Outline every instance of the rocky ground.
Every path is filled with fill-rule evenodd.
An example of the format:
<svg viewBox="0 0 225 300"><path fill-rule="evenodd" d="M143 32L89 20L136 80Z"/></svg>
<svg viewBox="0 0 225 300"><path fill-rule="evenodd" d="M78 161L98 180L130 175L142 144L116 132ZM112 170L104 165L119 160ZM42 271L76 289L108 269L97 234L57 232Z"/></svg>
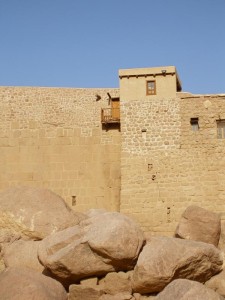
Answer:
<svg viewBox="0 0 225 300"><path fill-rule="evenodd" d="M84 214L74 212L66 204L62 198L48 190L28 187L16 187L0 192L0 300L24 300L29 299L52 300L138 300L148 299L163 300L204 300L225 299L225 272L223 268L223 234L221 234L221 220L217 214L196 206L191 206L186 209L177 227L174 238L146 236L135 222L126 216L116 212L108 212L104 210L91 210Z"/></svg>

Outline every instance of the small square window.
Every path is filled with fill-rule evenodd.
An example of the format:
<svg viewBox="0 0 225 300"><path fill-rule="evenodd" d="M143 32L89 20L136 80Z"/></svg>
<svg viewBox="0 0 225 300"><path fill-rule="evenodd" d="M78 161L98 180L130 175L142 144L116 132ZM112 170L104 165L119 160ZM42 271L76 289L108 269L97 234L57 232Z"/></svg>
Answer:
<svg viewBox="0 0 225 300"><path fill-rule="evenodd" d="M146 84L146 94L149 95L156 95L156 82L154 81L147 81Z"/></svg>
<svg viewBox="0 0 225 300"><path fill-rule="evenodd" d="M192 131L196 132L197 131L199 130L199 122L198 118L191 118L190 121Z"/></svg>
<svg viewBox="0 0 225 300"><path fill-rule="evenodd" d="M217 138L220 139L224 139L225 137L225 120L217 120Z"/></svg>

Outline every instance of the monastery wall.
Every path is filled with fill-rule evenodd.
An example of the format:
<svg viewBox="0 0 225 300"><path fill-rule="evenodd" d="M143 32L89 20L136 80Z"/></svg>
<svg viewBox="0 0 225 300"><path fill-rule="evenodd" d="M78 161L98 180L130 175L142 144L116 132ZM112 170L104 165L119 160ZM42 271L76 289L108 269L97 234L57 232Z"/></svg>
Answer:
<svg viewBox="0 0 225 300"><path fill-rule="evenodd" d="M182 213L189 205L194 204L219 213L225 221L225 95L194 95L186 93L176 92L181 86L174 67L166 67L166 73L161 68L124 70L120 71L120 89L90 89L11 87L0 87L0 190L15 185L30 185L48 188L60 195L77 211L85 211L91 208L103 208L124 213L135 219L142 227L144 231L167 235L173 234ZM101 108L111 108L110 100L120 97L120 122L121 131L111 123L102 127L101 120ZM153 95L146 93L146 83L149 79L155 83L156 89ZM218 125L221 130L218 137ZM119 102L111 103L118 106Z"/></svg>
<svg viewBox="0 0 225 300"><path fill-rule="evenodd" d="M13 185L27 185L42 186L52 190L61 196L78 211L99 207L111 210L119 210L120 180L120 133L118 129L112 130L103 130L101 123L101 108L109 106L107 92L113 97L119 96L119 89L84 89L13 87L0 87L0 190Z"/></svg>
<svg viewBox="0 0 225 300"><path fill-rule="evenodd" d="M169 235L173 233L183 211L192 203L220 213L222 218L225 219L225 139L217 139L217 120L225 118L225 95L198 96L182 93L177 93L177 97L168 99L149 99L133 101L126 101L122 99L121 106L121 129L122 137L121 160L121 211L137 220L145 231L152 231L156 234L164 234ZM190 122L191 118L198 118L200 130L194 131Z"/></svg>

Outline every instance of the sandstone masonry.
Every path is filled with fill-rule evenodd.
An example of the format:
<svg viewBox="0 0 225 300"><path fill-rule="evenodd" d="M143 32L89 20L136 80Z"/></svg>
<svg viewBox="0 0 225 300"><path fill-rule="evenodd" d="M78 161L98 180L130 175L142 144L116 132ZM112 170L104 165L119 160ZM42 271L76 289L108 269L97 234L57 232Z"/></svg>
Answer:
<svg viewBox="0 0 225 300"><path fill-rule="evenodd" d="M121 144L120 132L116 130L107 131L102 129L101 120L101 107L108 107L107 91L116 96L120 93L118 89L82 89L48 88L16 87L0 87L0 94L0 183L0 188L3 189L10 186L19 185L27 185L47 187L62 196L69 204L74 206L80 211L95 207L102 207L112 210L119 210L120 172L120 152ZM96 102L96 94L101 98Z"/></svg>
<svg viewBox="0 0 225 300"><path fill-rule="evenodd" d="M78 211L84 211L90 208L102 208L119 211L130 216L139 222L144 230L162 234L169 234L174 231L181 214L188 205L195 204L220 214L223 220L225 217L225 95L195 95L181 92L181 83L174 67L119 70L120 89L91 89L12 87L0 87L0 189L15 185L27 185L47 187L60 195ZM112 116L117 111L116 119ZM115 104L119 105L115 110Z"/></svg>

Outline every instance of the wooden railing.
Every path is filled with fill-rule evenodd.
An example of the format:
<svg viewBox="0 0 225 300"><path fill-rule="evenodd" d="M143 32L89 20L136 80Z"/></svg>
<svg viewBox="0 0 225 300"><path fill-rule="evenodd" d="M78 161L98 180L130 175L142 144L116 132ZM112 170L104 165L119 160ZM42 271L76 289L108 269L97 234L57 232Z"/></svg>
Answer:
<svg viewBox="0 0 225 300"><path fill-rule="evenodd" d="M101 122L106 124L107 123L120 123L120 109L118 108L103 108L101 111Z"/></svg>

